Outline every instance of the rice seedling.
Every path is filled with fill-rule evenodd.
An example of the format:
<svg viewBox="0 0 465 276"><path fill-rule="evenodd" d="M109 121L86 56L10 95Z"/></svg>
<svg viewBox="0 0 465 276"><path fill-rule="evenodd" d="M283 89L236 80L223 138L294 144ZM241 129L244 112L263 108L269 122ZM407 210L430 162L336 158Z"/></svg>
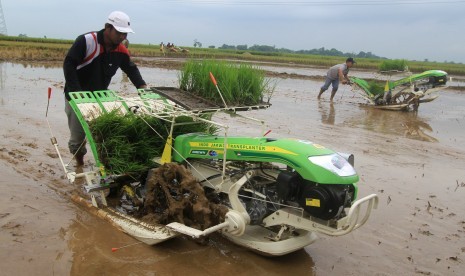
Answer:
<svg viewBox="0 0 465 276"><path fill-rule="evenodd" d="M384 87L383 83L377 81L371 80L373 81L368 81L369 89L372 94L376 95L380 94L384 92Z"/></svg>
<svg viewBox="0 0 465 276"><path fill-rule="evenodd" d="M197 95L213 102L221 105L222 101L215 86L211 81L209 76L210 72L215 76L224 99L227 105L245 106L250 105L255 105L263 102L265 97L268 102L275 87L270 80L265 78L265 72L254 65L245 63L235 64L223 61L207 60L198 61L194 60L189 60L185 64L178 77L180 89Z"/></svg>
<svg viewBox="0 0 465 276"><path fill-rule="evenodd" d="M128 176L133 179L138 179L150 169L156 166L153 160L156 157L161 156L169 133L170 123L148 115L142 115L140 117L130 113L123 115L116 112L111 112L107 114L104 114L89 122L89 126L97 149L99 159L109 173L116 175L121 175ZM173 139L181 134L197 132L208 133L213 134L217 130L204 123L177 125L173 131ZM192 117L178 117L174 120L177 123L193 122ZM203 117L209 119L211 115L207 114ZM162 137L153 131L154 128Z"/></svg>
<svg viewBox="0 0 465 276"><path fill-rule="evenodd" d="M402 60L384 60L379 66L379 71L383 72L384 71L407 71L408 69L406 60Z"/></svg>

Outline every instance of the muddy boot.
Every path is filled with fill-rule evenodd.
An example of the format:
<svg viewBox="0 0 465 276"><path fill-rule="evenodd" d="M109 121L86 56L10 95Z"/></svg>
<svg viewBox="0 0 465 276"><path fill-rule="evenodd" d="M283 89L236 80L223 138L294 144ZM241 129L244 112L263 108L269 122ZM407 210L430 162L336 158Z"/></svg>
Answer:
<svg viewBox="0 0 465 276"><path fill-rule="evenodd" d="M322 94L325 90L321 89L320 90L320 91L317 97L317 99L321 99L320 98Z"/></svg>
<svg viewBox="0 0 465 276"><path fill-rule="evenodd" d="M84 154L80 153L76 153L75 157L76 165L79 166L83 166L84 164Z"/></svg>
<svg viewBox="0 0 465 276"><path fill-rule="evenodd" d="M80 187L86 184L85 182L85 178L83 177L76 177L74 181L73 185ZM78 174L83 173L84 169L84 166L80 166L76 165L75 169L75 173Z"/></svg>

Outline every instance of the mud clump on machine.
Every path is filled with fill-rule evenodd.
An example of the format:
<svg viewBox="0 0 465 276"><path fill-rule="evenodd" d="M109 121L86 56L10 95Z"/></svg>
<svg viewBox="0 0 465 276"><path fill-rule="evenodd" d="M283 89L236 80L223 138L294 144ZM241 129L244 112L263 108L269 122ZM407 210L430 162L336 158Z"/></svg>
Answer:
<svg viewBox="0 0 465 276"><path fill-rule="evenodd" d="M157 168L150 170L147 177L146 186L146 195L143 206L140 211L141 220L148 222L152 222L162 224L167 224L173 222L178 222L197 229L203 230L224 221L228 209L225 205L214 203L214 200L208 198L199 182L194 178L190 171L183 166L175 163L167 163Z"/></svg>

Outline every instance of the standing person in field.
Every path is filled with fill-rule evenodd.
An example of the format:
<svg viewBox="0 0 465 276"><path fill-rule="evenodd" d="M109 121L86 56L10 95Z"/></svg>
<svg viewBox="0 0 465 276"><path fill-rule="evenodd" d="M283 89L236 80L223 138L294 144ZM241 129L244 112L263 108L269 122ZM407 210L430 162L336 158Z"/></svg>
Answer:
<svg viewBox="0 0 465 276"><path fill-rule="evenodd" d="M324 84L321 88L317 98L320 99L322 93L328 89L331 84L332 86L332 90L330 98L330 101L332 101L338 89L340 80L343 84L348 84L350 81L348 77L348 73L350 68L356 63L352 57L347 58L345 63L335 65L330 68L327 73L326 79Z"/></svg>
<svg viewBox="0 0 465 276"><path fill-rule="evenodd" d="M160 50L162 53L164 57L165 55L164 44L162 41L160 44Z"/></svg>
<svg viewBox="0 0 465 276"><path fill-rule="evenodd" d="M128 49L124 46L122 42L127 39L127 33L134 33L130 25L130 20L127 14L120 11L114 11L109 16L103 30L91 32L78 36L66 55L63 66L65 81L64 93L65 95L65 109L68 119L68 125L71 133L68 145L70 152L73 154L78 166L84 165L84 156L87 152L86 147L85 133L76 115L72 109L69 103L70 98L68 93L78 91L95 91L108 89L111 79L120 67L127 75L136 88L146 88L146 83L143 79L137 66L131 61Z"/></svg>

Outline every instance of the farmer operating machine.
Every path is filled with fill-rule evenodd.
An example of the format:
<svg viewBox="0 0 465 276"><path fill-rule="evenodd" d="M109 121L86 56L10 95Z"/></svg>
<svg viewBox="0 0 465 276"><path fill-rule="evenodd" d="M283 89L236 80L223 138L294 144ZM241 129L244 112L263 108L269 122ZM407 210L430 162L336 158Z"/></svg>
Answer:
<svg viewBox="0 0 465 276"><path fill-rule="evenodd" d="M280 256L296 251L314 242L318 233L334 236L340 236L351 232L365 224L373 209L377 207L378 197L374 194L358 199L358 185L359 177L354 169L353 155L335 152L320 145L303 139L276 139L266 136L264 122L242 115L248 110L268 108L269 104L235 107L225 105L196 107L187 105L173 95L182 91L169 88L152 88L139 91L137 97L123 97L112 91L78 92L70 93L71 99L70 104L77 115L86 133L86 137L95 159L95 168L80 173L72 171L63 163L67 178L72 182L84 178L84 195L89 198L73 197L139 241L153 245L180 235L186 235L193 238L201 238L217 231L235 243L265 255ZM163 137L165 144L162 156L153 156L158 165L155 171L174 164L190 172L207 196L208 200L227 207L225 213L218 222L206 228L189 226L182 219L164 224L148 223L126 211L132 209L113 203L107 199L108 191L117 187L119 176L108 173L99 156L95 140L89 128L89 122L109 112L113 112L139 117L142 121L145 116L151 116L170 123L169 135ZM220 112L247 119L262 126L258 137L228 137L228 126L213 120L204 114L214 115ZM175 119L182 116L193 118L190 124L205 123L216 127L222 135L199 133L188 133L172 137L178 124ZM143 182L124 185L130 189L124 193L125 199L137 198L139 202L145 202L150 195ZM171 195L173 203L190 196L188 190L175 195L175 190L183 180L176 171L170 181L167 197ZM56 139L51 139L57 150ZM154 136L160 134L154 129Z"/></svg>

